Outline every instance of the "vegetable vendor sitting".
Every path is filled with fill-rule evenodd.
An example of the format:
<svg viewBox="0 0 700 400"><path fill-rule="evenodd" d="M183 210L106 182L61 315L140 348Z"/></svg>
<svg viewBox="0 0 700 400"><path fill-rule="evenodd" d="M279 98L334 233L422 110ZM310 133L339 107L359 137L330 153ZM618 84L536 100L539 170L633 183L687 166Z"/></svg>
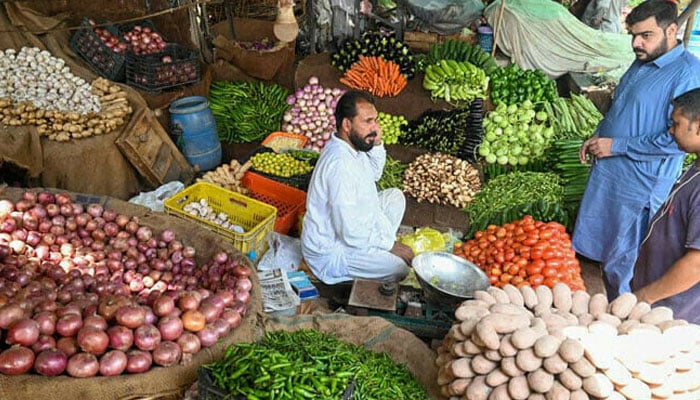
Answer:
<svg viewBox="0 0 700 400"><path fill-rule="evenodd" d="M335 113L337 131L327 143L316 165L310 182L301 238L303 257L313 273L323 282L330 285L359 278L398 282L407 275L414 254L410 247L396 241L396 237L405 209L405 197L399 189L389 189L378 192L376 185L382 174L386 159L386 155L373 97L366 92L348 91L338 101Z"/></svg>

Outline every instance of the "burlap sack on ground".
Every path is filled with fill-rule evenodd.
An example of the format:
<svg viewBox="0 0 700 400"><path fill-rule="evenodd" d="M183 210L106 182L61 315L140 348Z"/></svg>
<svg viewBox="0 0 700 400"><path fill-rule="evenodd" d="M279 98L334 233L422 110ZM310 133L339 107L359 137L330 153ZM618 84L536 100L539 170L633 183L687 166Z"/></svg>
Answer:
<svg viewBox="0 0 700 400"><path fill-rule="evenodd" d="M110 399L130 400L135 399L173 399L180 398L185 389L197 379L197 370L200 365L211 362L221 357L228 344L243 342L252 342L261 329L257 322L262 320L262 302L257 277L254 273L251 277L253 284L253 290L247 313L239 327L215 345L201 351L195 355L191 364L184 366L175 366L167 368L157 367L146 373L142 374L80 379L67 376L49 377L28 374L16 376L7 376L0 374L0 399L7 400L49 399L53 400ZM76 201L87 203L94 202L128 215L139 216L141 224L152 227L157 233L166 228L173 230L178 238L188 245L194 246L197 250L197 261L200 265L211 257L216 251L223 250L232 253L247 263L247 259L226 240L199 226L164 214L152 212L147 208L108 197L71 193ZM10 188L0 189L0 199L18 200L24 189Z"/></svg>
<svg viewBox="0 0 700 400"><path fill-rule="evenodd" d="M431 398L436 399L441 399L437 382L437 368L435 364L436 354L424 342L408 331L397 327L384 319L377 317L357 317L346 314L328 314L302 315L288 318L270 318L265 321L264 328L266 332L279 331L294 331L302 329L312 329L322 332L333 334L341 340L349 342L377 352L385 352L389 354L395 363L405 364L418 381L426 387Z"/></svg>

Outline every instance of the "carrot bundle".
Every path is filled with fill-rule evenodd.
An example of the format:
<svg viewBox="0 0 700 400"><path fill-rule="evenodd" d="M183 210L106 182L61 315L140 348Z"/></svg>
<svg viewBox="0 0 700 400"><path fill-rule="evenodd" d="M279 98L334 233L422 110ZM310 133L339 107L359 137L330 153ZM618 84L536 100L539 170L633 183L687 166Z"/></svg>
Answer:
<svg viewBox="0 0 700 400"><path fill-rule="evenodd" d="M386 61L380 57L367 57L361 55L358 61L353 64L339 81L350 88L361 90L365 90L376 96L383 97L388 96L392 97L398 95L407 83L405 76L401 74L399 65L391 61Z"/></svg>

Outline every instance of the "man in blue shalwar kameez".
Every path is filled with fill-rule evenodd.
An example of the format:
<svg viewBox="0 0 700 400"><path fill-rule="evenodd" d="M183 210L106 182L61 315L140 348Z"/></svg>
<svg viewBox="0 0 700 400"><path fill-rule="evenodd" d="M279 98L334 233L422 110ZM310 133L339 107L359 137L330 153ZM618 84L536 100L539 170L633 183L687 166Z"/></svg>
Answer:
<svg viewBox="0 0 700 400"><path fill-rule="evenodd" d="M672 109L671 100L684 92L700 86L700 61L687 51L677 39L677 5L667 0L647 0L632 11L626 18L629 33L633 35L632 46L637 59L623 76L615 92L612 106L599 125L594 136L583 144L580 154L583 163L588 153L593 159L593 164L578 216L573 237L573 246L577 252L602 264L607 295L610 300L630 290L630 282L639 247L650 218L665 200L675 180L679 177L685 155L668 133Z"/></svg>

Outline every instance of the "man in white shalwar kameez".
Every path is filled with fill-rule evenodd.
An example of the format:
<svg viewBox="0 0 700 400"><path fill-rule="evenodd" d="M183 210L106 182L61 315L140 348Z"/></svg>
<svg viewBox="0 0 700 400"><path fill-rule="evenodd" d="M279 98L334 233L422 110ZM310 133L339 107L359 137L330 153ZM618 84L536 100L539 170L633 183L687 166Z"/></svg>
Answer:
<svg viewBox="0 0 700 400"><path fill-rule="evenodd" d="M399 189L390 189L378 192L376 182L381 177L386 159L386 152L381 137L381 130L377 121L377 113L372 96L364 92L348 91L338 101L335 113L337 131L326 144L313 172L309 188L301 238L303 255L312 272L325 284L334 284L359 278L397 282L407 275L413 255L411 248L396 241L396 237L405 209L405 197Z"/></svg>

